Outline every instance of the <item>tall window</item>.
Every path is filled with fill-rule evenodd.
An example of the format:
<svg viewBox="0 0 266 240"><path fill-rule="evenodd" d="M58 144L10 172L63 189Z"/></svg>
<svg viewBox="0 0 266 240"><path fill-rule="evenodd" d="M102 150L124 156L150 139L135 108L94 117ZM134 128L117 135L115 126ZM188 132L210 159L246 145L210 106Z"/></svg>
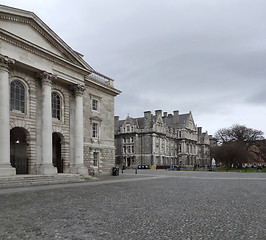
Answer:
<svg viewBox="0 0 266 240"><path fill-rule="evenodd" d="M94 152L93 155L93 166L98 167L99 153L98 152Z"/></svg>
<svg viewBox="0 0 266 240"><path fill-rule="evenodd" d="M131 153L134 153L134 146L131 146Z"/></svg>
<svg viewBox="0 0 266 240"><path fill-rule="evenodd" d="M92 99L92 110L94 111L98 111L98 101L94 99Z"/></svg>
<svg viewBox="0 0 266 240"><path fill-rule="evenodd" d="M60 120L61 120L61 99L59 94L55 92L52 92L52 117L57 119Z"/></svg>
<svg viewBox="0 0 266 240"><path fill-rule="evenodd" d="M10 105L11 111L18 111L22 113L25 113L25 88L21 81L17 80L15 80L11 82L10 97L10 101L11 99Z"/></svg>
<svg viewBox="0 0 266 240"><path fill-rule="evenodd" d="M93 123L92 126L92 137L94 138L98 138L98 123Z"/></svg>

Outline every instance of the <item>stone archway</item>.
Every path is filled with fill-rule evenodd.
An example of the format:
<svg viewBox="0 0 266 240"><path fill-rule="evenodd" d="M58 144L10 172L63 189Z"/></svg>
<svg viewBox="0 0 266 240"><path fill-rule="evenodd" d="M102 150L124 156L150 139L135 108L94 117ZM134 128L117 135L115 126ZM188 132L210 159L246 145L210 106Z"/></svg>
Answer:
<svg viewBox="0 0 266 240"><path fill-rule="evenodd" d="M24 128L20 127L16 127L10 130L10 158L11 166L15 168L16 170L16 174L28 174L29 172L29 158L27 155L28 146L27 139L29 135L28 131Z"/></svg>

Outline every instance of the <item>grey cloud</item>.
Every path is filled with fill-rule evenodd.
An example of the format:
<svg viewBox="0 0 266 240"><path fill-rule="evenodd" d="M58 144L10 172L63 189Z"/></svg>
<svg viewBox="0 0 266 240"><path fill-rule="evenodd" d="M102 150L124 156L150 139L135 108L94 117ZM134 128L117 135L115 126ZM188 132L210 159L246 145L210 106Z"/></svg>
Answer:
<svg viewBox="0 0 266 240"><path fill-rule="evenodd" d="M84 55L85 60L98 71L115 79L115 87L122 90L122 94L116 98L115 114L125 117L128 113L135 117L142 116L144 111L149 110L161 109L168 112L178 109L182 112L192 111L200 121L199 125L208 126L213 130L221 128L225 123L229 126L239 119L245 119L247 123L252 122L253 114L245 114L265 104L265 80L266 72L265 67L266 57L266 0L236 0L232 1L216 0L137 0L133 1L115 0L79 0L79 2L54 0L36 1L2 0L2 3L30 10L34 12L74 49ZM257 129L266 124L260 124L256 119ZM260 109L260 114L265 113ZM241 105L241 111L237 111Z"/></svg>

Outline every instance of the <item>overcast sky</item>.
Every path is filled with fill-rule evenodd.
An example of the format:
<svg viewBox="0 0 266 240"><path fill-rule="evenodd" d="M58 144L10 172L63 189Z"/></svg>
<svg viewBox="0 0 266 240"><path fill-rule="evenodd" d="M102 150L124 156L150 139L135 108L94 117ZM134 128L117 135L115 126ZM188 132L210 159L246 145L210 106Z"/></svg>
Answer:
<svg viewBox="0 0 266 240"><path fill-rule="evenodd" d="M266 132L266 0L75 0L1 0L1 4L19 8L33 12L37 15L71 47L84 55L84 59L97 71L114 79L116 88L123 92L115 99L115 114L124 119L128 114L132 117L142 117L144 111L154 111L158 109L170 113L177 109L182 113L192 112L195 123L210 134L214 134L218 129L238 124Z"/></svg>

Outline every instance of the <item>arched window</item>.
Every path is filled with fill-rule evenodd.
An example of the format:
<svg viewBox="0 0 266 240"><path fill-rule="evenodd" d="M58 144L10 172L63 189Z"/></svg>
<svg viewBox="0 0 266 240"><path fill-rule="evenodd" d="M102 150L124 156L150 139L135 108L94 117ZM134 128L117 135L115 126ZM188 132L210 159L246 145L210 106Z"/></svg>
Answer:
<svg viewBox="0 0 266 240"><path fill-rule="evenodd" d="M13 80L11 83L10 94L10 107L11 111L18 111L22 113L25 113L25 97L26 99L25 92L25 87L21 81L17 80Z"/></svg>
<svg viewBox="0 0 266 240"><path fill-rule="evenodd" d="M61 100L60 95L56 92L52 92L52 117L57 119L60 120L61 120Z"/></svg>

